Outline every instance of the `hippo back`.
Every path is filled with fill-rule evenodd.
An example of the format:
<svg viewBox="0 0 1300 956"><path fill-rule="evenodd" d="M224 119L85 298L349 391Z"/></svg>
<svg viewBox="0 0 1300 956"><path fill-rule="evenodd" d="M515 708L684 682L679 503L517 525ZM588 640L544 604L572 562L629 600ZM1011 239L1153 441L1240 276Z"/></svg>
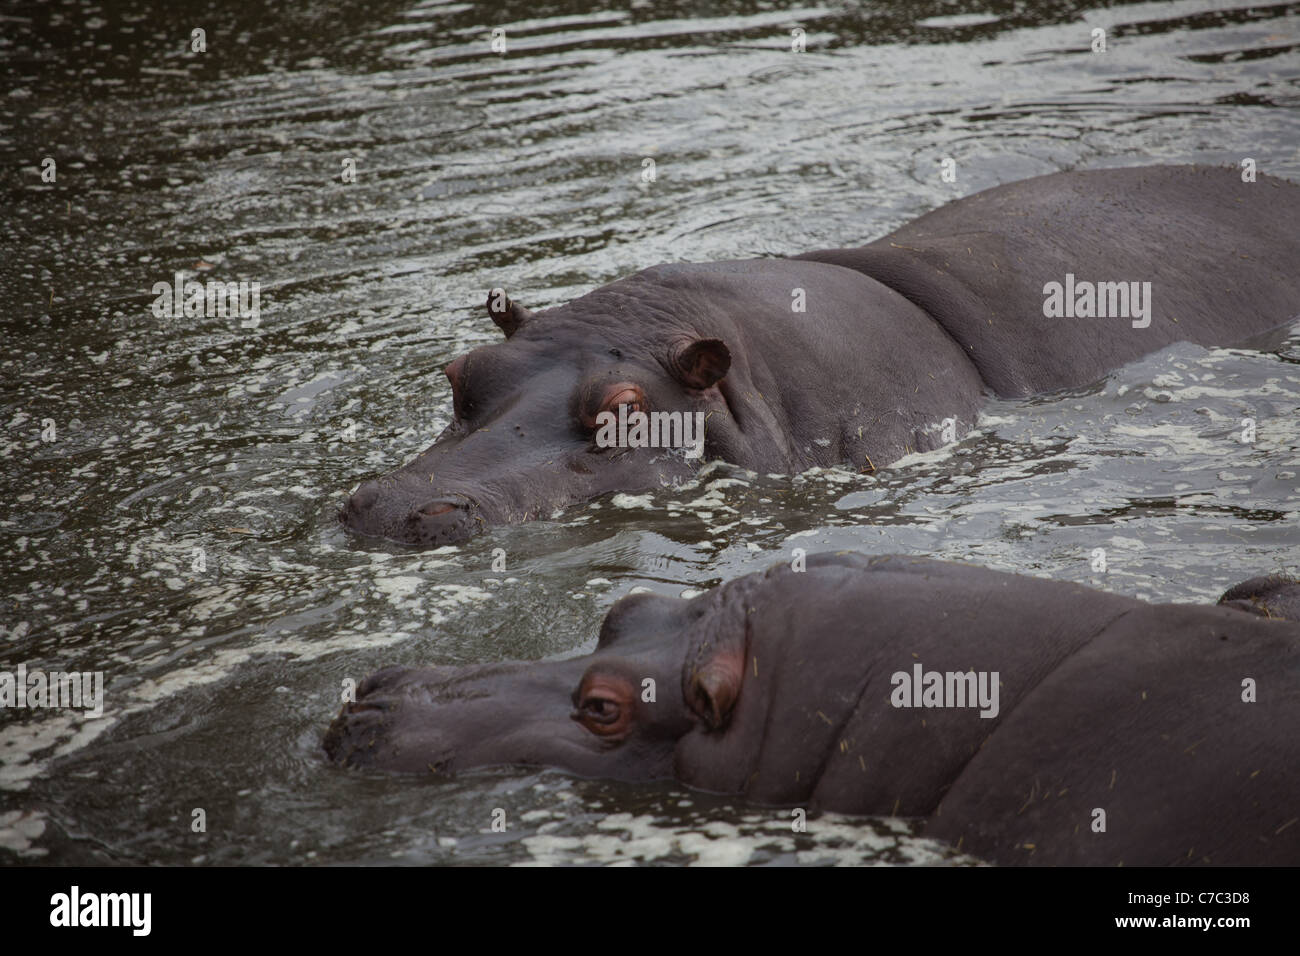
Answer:
<svg viewBox="0 0 1300 956"><path fill-rule="evenodd" d="M968 354L987 383L1001 396L1018 396L1086 384L1129 361L1180 340L1227 347L1300 316L1300 186L1265 174L1247 183L1236 169L1198 166L1157 166L1058 173L1004 185L950 203L861 248L818 251L794 258L835 263L861 272L896 290L937 320ZM1048 283L1083 290L1079 283L1150 283L1150 325L1135 317L1045 316Z"/></svg>

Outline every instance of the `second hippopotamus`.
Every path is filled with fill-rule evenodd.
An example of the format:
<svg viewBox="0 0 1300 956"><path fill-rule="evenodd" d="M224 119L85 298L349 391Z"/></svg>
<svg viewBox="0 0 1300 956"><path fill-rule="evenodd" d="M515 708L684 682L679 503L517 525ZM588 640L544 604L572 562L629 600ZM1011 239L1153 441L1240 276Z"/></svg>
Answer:
<svg viewBox="0 0 1300 956"><path fill-rule="evenodd" d="M951 203L864 247L823 251L789 258L656 266L553 309L533 313L495 289L487 309L507 340L463 355L446 367L455 418L433 445L406 466L356 488L339 515L351 531L426 547L459 542L488 525L532 519L608 492L644 490L692 477L701 457L721 459L756 471L794 473L815 466L847 465L865 471L956 439L973 422L986 391L1009 397L1083 385L1144 354L1181 340L1224 346L1281 325L1300 313L1300 186L1264 175L1249 184L1231 169L1169 166L1059 173L998 187Z"/></svg>
<svg viewBox="0 0 1300 956"><path fill-rule="evenodd" d="M1281 577L1252 579L1225 594L1221 606L1157 605L1069 584L924 559L846 554L813 555L802 572L784 565L729 582L691 600L634 594L613 605L591 655L560 661L381 671L364 681L325 735L327 753L342 764L430 774L497 765L556 767L587 776L639 781L666 779L767 805L925 818L924 833L1000 864L1166 865L1186 863L1300 865L1300 623L1275 618L1300 611L1300 584Z"/></svg>

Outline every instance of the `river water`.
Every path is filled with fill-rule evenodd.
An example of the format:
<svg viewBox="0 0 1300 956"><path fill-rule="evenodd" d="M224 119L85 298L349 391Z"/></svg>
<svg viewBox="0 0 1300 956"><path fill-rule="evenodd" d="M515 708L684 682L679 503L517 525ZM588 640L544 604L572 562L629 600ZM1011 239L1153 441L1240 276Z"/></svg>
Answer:
<svg viewBox="0 0 1300 956"><path fill-rule="evenodd" d="M430 781L343 771L324 762L319 740L338 706L340 682L389 664L459 663L586 653L611 602L637 587L684 595L791 557L795 548L924 554L1087 584L1156 601L1208 601L1247 575L1300 568L1300 333L1273 338L1264 352L1176 346L1069 394L991 403L970 438L866 476L834 470L780 478L713 466L687 489L617 497L430 553L351 541L334 514L355 483L407 461L448 423L451 396L440 369L462 351L498 338L481 305L492 285L534 308L551 306L651 264L785 254L865 242L946 201L1017 178L1070 168L1255 159L1261 170L1300 181L1300 3L843 2L580 3L280 2L240 15L235 4L126 0L111 4L15 2L0 18L0 156L4 171L0 538L0 666L104 672L105 713L9 709L0 714L0 863L970 862L918 837L907 823L815 815L795 834L788 814L665 785L634 787L515 769ZM260 282L259 320L155 316L153 286L175 276ZM491 52L492 29L505 29L507 53ZM1093 29L1106 30L1106 52L1091 52ZM956 182L939 177L943 158L955 160ZM492 571L493 548L506 550L506 571Z"/></svg>

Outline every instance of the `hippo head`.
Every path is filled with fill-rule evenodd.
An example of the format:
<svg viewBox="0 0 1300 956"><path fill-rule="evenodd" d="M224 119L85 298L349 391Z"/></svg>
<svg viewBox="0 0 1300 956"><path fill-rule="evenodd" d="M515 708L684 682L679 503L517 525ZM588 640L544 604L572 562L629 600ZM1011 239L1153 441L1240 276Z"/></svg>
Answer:
<svg viewBox="0 0 1300 956"><path fill-rule="evenodd" d="M439 774L492 766L551 767L583 776L633 781L672 779L708 792L738 794L769 806L815 799L822 807L849 812L875 812L899 805L902 812L929 812L949 765L967 760L994 723L966 711L929 714L927 728L909 712L890 707L890 669L881 660L912 664L914 651L944 644L953 622L943 602L933 600L935 563L911 559L891 561L853 554L808 555L805 572L784 564L734 580L688 600L641 593L622 598L608 611L593 654L565 660L379 671L361 683L354 702L346 703L323 738L329 757L346 766ZM917 748L943 741L942 759L916 761ZM967 632L1002 628L1000 621L960 621ZM963 584L973 601L989 590L986 579ZM912 612L898 616L899 592Z"/></svg>
<svg viewBox="0 0 1300 956"><path fill-rule="evenodd" d="M539 663L515 662L482 666L382 670L360 683L355 703L346 704L325 735L324 746L331 758L346 765L399 771L445 773L496 765L559 767L582 776L629 780L669 779L680 773L693 743L726 723L742 684L744 638L705 640L692 655L684 653L706 609L702 604L641 593L620 600L605 618L596 652L587 657Z"/></svg>
<svg viewBox="0 0 1300 956"><path fill-rule="evenodd" d="M452 388L454 419L434 444L402 468L380 478L363 482L345 503L338 517L350 531L414 545L436 546L464 541L487 525L531 520L613 490L640 491L689 478L727 428L727 404L718 386L732 363L726 344L691 327L690 316L667 318L644 305L634 280L624 280L562 307L533 314L494 288L488 299L489 316L506 335L504 342L474 350L453 360L444 370ZM610 426L622 412L632 422L636 413L679 412L654 418L664 426L649 439L619 442ZM705 447L702 423L711 414L709 446Z"/></svg>

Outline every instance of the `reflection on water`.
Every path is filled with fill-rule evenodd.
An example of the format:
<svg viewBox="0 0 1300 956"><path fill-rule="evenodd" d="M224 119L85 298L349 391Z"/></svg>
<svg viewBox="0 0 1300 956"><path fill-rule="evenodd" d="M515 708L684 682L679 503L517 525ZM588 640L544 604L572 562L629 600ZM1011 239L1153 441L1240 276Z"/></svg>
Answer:
<svg viewBox="0 0 1300 956"><path fill-rule="evenodd" d="M1257 159L1262 170L1300 180L1300 4L906 4L636 3L614 12L556 3L284 3L250 17L224 3L19 4L0 21L4 158L3 467L0 490L2 664L105 672L106 718L61 711L0 713L0 859L64 862L911 862L946 856L899 825L816 817L796 836L783 815L668 787L626 788L547 773L488 773L439 784L344 773L322 764L318 743L343 681L387 664L453 663L585 652L609 603L636 586L679 595L788 558L793 547L922 553L1081 582L1157 600L1206 600L1253 572L1300 568L1300 341L1268 354L1175 347L1076 393L990 405L975 436L868 477L833 471L779 478L714 467L689 488L644 498L619 497L433 553L356 546L332 518L345 492L423 449L448 421L447 361L498 334L480 311L486 289L500 284L531 307L550 306L655 262L784 254L866 241L951 198L1033 174L1082 166ZM254 327L221 316L155 317L152 286L183 277L260 283L261 312ZM1259 422L1254 444L1238 441L1241 418ZM942 158L956 160L957 183L939 180ZM489 828L496 806L512 821L504 835ZM506 54L490 52L492 29L505 29ZM1107 52L1090 53L1093 29L1106 30ZM206 810L207 833L190 830L194 807ZM493 548L506 549L507 570L492 571Z"/></svg>

